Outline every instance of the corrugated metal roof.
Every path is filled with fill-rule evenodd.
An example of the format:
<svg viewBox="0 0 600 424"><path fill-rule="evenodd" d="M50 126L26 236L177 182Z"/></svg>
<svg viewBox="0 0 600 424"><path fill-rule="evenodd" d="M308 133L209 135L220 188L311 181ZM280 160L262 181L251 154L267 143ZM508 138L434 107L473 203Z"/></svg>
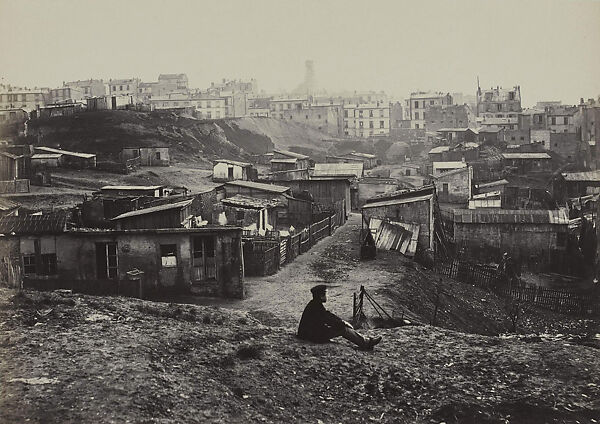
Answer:
<svg viewBox="0 0 600 424"><path fill-rule="evenodd" d="M249 163L241 162L233 160L223 159L219 159L214 162L216 163L226 163L234 165L244 167L248 167L252 165Z"/></svg>
<svg viewBox="0 0 600 424"><path fill-rule="evenodd" d="M51 214L33 215L10 216L0 217L0 234L32 235L39 234L57 234L67 231L67 223L69 212L56 212Z"/></svg>
<svg viewBox="0 0 600 424"><path fill-rule="evenodd" d="M551 156L546 153L502 153L501 156L505 159L551 159Z"/></svg>
<svg viewBox="0 0 600 424"><path fill-rule="evenodd" d="M88 159L95 157L96 155L94 154L75 152L64 150L47 147L41 146L36 146L35 149L51 153L58 153L70 156L73 156Z"/></svg>
<svg viewBox="0 0 600 424"><path fill-rule="evenodd" d="M157 206L124 213L113 218L110 220L118 220L126 218L154 213L172 209L183 208L191 204L193 200L185 200L185 201L162 205Z"/></svg>
<svg viewBox="0 0 600 424"><path fill-rule="evenodd" d="M600 182L600 170L595 170L595 171L563 173L561 174L566 181L589 182Z"/></svg>
<svg viewBox="0 0 600 424"><path fill-rule="evenodd" d="M282 193L290 190L289 187L271 184L262 183L251 181L237 180L229 181L223 184L226 185L230 185L248 188L269 192L278 193Z"/></svg>
<svg viewBox="0 0 600 424"><path fill-rule="evenodd" d="M472 223L483 224L568 224L568 217L565 209L555 210L502 210L492 209L468 210L456 209L454 212L454 222L466 224Z"/></svg>
<svg viewBox="0 0 600 424"><path fill-rule="evenodd" d="M430 200L433 196L433 193L428 195L419 196L413 197L387 200L378 202L370 203L365 204L362 208L364 209L395 205L402 204L417 202L426 200Z"/></svg>
<svg viewBox="0 0 600 424"><path fill-rule="evenodd" d="M372 197L366 200L366 203L372 203L378 201L405 198L413 197L421 195L426 195L433 194L435 190L435 185L426 185L421 187L409 189L403 189L386 192Z"/></svg>
<svg viewBox="0 0 600 424"><path fill-rule="evenodd" d="M445 171L440 174L436 176L433 177L436 179L443 178L449 176L459 173L464 172L468 172L469 168L468 166L466 167L459 168L457 169L453 169L449 171Z"/></svg>
<svg viewBox="0 0 600 424"><path fill-rule="evenodd" d="M350 155L362 158L372 159L376 159L377 157L376 155L365 153L356 152L352 152L348 154Z"/></svg>
<svg viewBox="0 0 600 424"><path fill-rule="evenodd" d="M357 177L361 177L363 173L363 165L362 161L357 163L316 163L314 169L313 175L316 177L331 176L344 176L353 175Z"/></svg>
<svg viewBox="0 0 600 424"><path fill-rule="evenodd" d="M251 197L238 194L235 196L221 200L221 203L232 206L244 208L259 209L270 208L282 205L282 203L276 200L271 200Z"/></svg>

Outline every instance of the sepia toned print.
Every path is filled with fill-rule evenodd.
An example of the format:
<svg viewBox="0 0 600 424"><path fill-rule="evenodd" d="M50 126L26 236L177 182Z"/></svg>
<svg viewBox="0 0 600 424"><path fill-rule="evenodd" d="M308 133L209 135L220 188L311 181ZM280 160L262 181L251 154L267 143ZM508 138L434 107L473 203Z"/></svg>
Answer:
<svg viewBox="0 0 600 424"><path fill-rule="evenodd" d="M458 1L227 1L0 1L0 422L5 423L550 423L600 423L600 121L600 2L592 0Z"/></svg>

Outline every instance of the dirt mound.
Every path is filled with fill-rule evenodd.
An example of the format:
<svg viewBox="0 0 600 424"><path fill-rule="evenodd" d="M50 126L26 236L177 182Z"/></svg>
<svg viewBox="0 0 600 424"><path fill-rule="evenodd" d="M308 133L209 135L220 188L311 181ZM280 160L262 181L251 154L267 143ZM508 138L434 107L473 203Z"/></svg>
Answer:
<svg viewBox="0 0 600 424"><path fill-rule="evenodd" d="M200 120L167 112L105 111L90 111L71 116L32 120L28 126L28 141L33 144L98 154L101 159L116 160L122 147L138 146L142 147L157 146L167 146L171 148L170 154L173 161L183 163L210 163L213 159L223 158L246 161L251 160L251 155L264 153L275 148L289 148L295 146L300 146L311 149L322 150L320 142L326 135L309 127L285 121L268 118L239 118L215 120Z"/></svg>
<svg viewBox="0 0 600 424"><path fill-rule="evenodd" d="M387 423L476 422L568 422L600 416L600 378L595 370L600 369L599 349L539 341L522 341L463 334L428 326L368 331L384 336L384 341L372 352L357 351L344 340L322 345L297 340L292 329L263 325L246 313L203 306L157 303L114 297L93 297L61 292L27 292L20 294L0 288L0 421L5 423L30 422L216 422L359 422L374 421Z"/></svg>

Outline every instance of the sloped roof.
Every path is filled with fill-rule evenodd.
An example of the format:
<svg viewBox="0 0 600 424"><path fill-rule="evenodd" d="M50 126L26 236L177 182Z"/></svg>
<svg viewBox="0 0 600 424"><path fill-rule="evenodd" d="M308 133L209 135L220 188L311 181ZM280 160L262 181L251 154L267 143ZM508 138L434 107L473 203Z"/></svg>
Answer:
<svg viewBox="0 0 600 424"><path fill-rule="evenodd" d="M51 153L58 153L70 156L73 156L88 159L95 157L96 155L94 154L75 152L64 150L58 149L42 146L36 146L35 149L38 150Z"/></svg>
<svg viewBox="0 0 600 424"><path fill-rule="evenodd" d="M298 159L296 158L287 158L285 159L281 158L279 159L273 159L269 161L272 163L297 163Z"/></svg>
<svg viewBox="0 0 600 424"><path fill-rule="evenodd" d="M439 179L456 174L464 172L467 172L469 169L468 165L467 167L457 168L459 169L453 169L449 171L444 172L436 176L434 176L435 179Z"/></svg>
<svg viewBox="0 0 600 424"><path fill-rule="evenodd" d="M117 186L119 185L111 186L113 185L108 185L106 186L101 187L101 190L122 190L120 191L129 190L133 191L142 190L155 190L166 187L162 185L147 186L135 185L125 185Z"/></svg>
<svg viewBox="0 0 600 424"><path fill-rule="evenodd" d="M219 159L214 162L216 163L225 163L234 165L242 167L250 167L251 165L252 164L233 160L224 159Z"/></svg>
<svg viewBox="0 0 600 424"><path fill-rule="evenodd" d="M67 229L68 212L57 212L53 213L40 215L30 215L10 216L0 217L0 234L32 235L39 234L57 234L65 232Z"/></svg>
<svg viewBox="0 0 600 424"><path fill-rule="evenodd" d="M466 224L563 224L568 225L569 220L565 209L555 210L514 210L482 209L470 210L456 209L454 212L454 222Z"/></svg>
<svg viewBox="0 0 600 424"><path fill-rule="evenodd" d="M506 179L503 179L499 180L491 182L479 184L478 183L477 188L484 188L491 187L499 185L504 185L509 184L509 180L508 182Z"/></svg>
<svg viewBox="0 0 600 424"><path fill-rule="evenodd" d="M433 154L445 152L450 150L450 146L438 146L433 148L427 153L432 154Z"/></svg>
<svg viewBox="0 0 600 424"><path fill-rule="evenodd" d="M237 180L229 181L223 184L254 189L269 192L278 193L282 193L290 190L289 187L271 184L262 183L251 181Z"/></svg>
<svg viewBox="0 0 600 424"><path fill-rule="evenodd" d="M310 157L309 156L293 152L284 150L274 150L274 152L287 156L299 159L307 159Z"/></svg>
<svg viewBox="0 0 600 424"><path fill-rule="evenodd" d="M361 177L363 173L363 162L358 162L356 163L316 163L314 169L313 175L316 177L331 176L344 176L353 175L357 177Z"/></svg>
<svg viewBox="0 0 600 424"><path fill-rule="evenodd" d="M426 185L421 187L410 189L404 189L386 192L372 197L366 200L366 203L372 203L379 202L385 200L400 199L416 197L427 195L432 195L435 191L435 185Z"/></svg>
<svg viewBox="0 0 600 424"><path fill-rule="evenodd" d="M433 162L433 168L436 169L452 169L463 168L467 167L467 163L460 161L441 161L439 162Z"/></svg>
<svg viewBox="0 0 600 424"><path fill-rule="evenodd" d="M0 211L6 211L14 209L19 207L21 205L9 199L4 197L0 197Z"/></svg>
<svg viewBox="0 0 600 424"><path fill-rule="evenodd" d="M35 154L31 156L31 159L58 159L63 156L61 155L63 154L53 153L48 153L46 154Z"/></svg>
<svg viewBox="0 0 600 424"><path fill-rule="evenodd" d="M563 173L561 174L566 181L589 182L600 182L600 170L594 170L596 171L579 172L575 172Z"/></svg>
<svg viewBox="0 0 600 424"><path fill-rule="evenodd" d="M113 218L110 220L118 220L126 218L154 213L168 210L172 209L183 208L191 204L193 200L192 199L170 204L166 204L138 210L124 213Z"/></svg>
<svg viewBox="0 0 600 424"><path fill-rule="evenodd" d="M377 202L369 203L366 204L361 208L366 209L387 206L402 204L411 203L422 201L429 200L433 197L433 193L428 195L418 196L414 197L394 199Z"/></svg>
<svg viewBox="0 0 600 424"><path fill-rule="evenodd" d="M546 153L502 153L501 156L505 159L532 159L530 160L539 159L551 159L551 156Z"/></svg>
<svg viewBox="0 0 600 424"><path fill-rule="evenodd" d="M347 155L349 155L361 158L370 159L375 159L378 157L375 155L366 153L356 152L352 152Z"/></svg>
<svg viewBox="0 0 600 424"><path fill-rule="evenodd" d="M258 209L270 208L282 205L279 201L275 200L271 200L251 197L238 194L237 195L227 198L221 200L222 204L243 208Z"/></svg>

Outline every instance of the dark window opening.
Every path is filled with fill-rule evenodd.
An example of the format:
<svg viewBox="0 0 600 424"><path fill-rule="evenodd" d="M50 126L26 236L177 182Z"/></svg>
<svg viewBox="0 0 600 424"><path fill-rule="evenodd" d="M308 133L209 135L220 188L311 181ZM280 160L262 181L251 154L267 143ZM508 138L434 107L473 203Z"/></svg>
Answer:
<svg viewBox="0 0 600 424"><path fill-rule="evenodd" d="M36 259L35 255L24 255L23 258L23 264L24 274L35 274L36 272L36 263L35 259Z"/></svg>
<svg viewBox="0 0 600 424"><path fill-rule="evenodd" d="M52 253L53 254L41 254L41 266L40 275L55 275L57 272L57 261L56 254Z"/></svg>
<svg viewBox="0 0 600 424"><path fill-rule="evenodd" d="M107 243L96 243L96 255L97 277L99 279L116 279L118 275L117 243L113 242L109 242Z"/></svg>
<svg viewBox="0 0 600 424"><path fill-rule="evenodd" d="M160 245L161 263L162 268L177 267L177 244L167 244L165 245Z"/></svg>

